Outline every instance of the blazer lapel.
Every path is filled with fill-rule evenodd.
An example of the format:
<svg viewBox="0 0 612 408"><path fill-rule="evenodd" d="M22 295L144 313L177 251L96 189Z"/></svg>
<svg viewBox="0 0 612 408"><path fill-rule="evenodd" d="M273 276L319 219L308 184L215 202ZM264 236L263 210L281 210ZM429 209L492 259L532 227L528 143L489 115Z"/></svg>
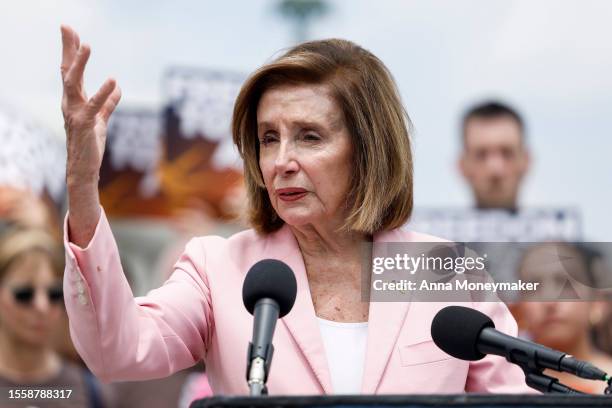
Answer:
<svg viewBox="0 0 612 408"><path fill-rule="evenodd" d="M362 385L362 394L375 394L390 359L410 306L410 302L396 302L392 301L386 302L371 302L369 307L368 334L366 356ZM392 231L374 235L374 243L389 242L399 242L403 241L402 237L398 236Z"/></svg>
<svg viewBox="0 0 612 408"><path fill-rule="evenodd" d="M319 382L323 392L327 394L332 394L331 380L324 347L311 296L303 259L296 240L289 227L285 225L271 238L269 255L288 264L295 274L297 285L297 294L295 304L291 311L281 320L292 336Z"/></svg>

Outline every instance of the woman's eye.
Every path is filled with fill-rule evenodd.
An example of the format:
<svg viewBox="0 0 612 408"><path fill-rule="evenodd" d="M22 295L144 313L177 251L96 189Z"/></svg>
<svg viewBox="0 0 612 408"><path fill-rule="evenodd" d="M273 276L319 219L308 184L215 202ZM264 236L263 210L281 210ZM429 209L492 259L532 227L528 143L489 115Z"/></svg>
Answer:
<svg viewBox="0 0 612 408"><path fill-rule="evenodd" d="M269 144L275 141L276 139L276 137L274 135L270 134L266 134L262 136L260 140L260 144L264 145L264 146Z"/></svg>
<svg viewBox="0 0 612 408"><path fill-rule="evenodd" d="M320 137L318 135L310 133L308 133L304 135L304 139L308 141L316 141L320 140Z"/></svg>

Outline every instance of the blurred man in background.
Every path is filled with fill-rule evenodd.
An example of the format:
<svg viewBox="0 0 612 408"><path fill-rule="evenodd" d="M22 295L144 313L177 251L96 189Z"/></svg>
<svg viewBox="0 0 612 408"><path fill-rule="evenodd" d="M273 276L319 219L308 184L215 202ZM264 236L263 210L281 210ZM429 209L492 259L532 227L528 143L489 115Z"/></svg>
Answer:
<svg viewBox="0 0 612 408"><path fill-rule="evenodd" d="M475 205L480 209L506 209L512 211L516 211L518 207L518 198L521 182L529 169L530 161L530 156L525 143L524 124L522 119L518 113L510 107L498 102L490 101L471 107L463 117L462 128L463 149L459 159L459 170L471 187L475 200Z"/></svg>

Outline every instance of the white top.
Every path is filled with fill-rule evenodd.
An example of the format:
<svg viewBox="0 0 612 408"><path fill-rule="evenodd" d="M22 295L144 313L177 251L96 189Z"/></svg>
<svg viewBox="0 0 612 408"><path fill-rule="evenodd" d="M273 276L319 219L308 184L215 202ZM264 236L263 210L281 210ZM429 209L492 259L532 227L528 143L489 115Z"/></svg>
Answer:
<svg viewBox="0 0 612 408"><path fill-rule="evenodd" d="M366 354L367 336L367 322L359 323L347 323L335 322L323 319L317 317L326 354L328 365L330 371L332 387L335 394L360 394Z"/></svg>

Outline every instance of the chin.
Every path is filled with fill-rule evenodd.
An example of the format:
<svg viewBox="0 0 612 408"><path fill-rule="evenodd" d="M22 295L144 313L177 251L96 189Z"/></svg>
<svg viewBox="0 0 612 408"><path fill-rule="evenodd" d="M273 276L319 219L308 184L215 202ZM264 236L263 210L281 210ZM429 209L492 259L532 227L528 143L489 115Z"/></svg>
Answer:
<svg viewBox="0 0 612 408"><path fill-rule="evenodd" d="M21 341L23 344L33 348L38 348L47 346L51 334L47 331L42 331L38 332L34 331L32 332L24 333L21 337Z"/></svg>
<svg viewBox="0 0 612 408"><path fill-rule="evenodd" d="M308 219L304 219L296 217L291 217L287 218L281 217L287 225L294 227L302 227L309 224L313 224Z"/></svg>
<svg viewBox="0 0 612 408"><path fill-rule="evenodd" d="M555 337L543 337L541 341L536 341L548 347L564 352L568 352L569 348L574 344L575 344L571 336L562 335Z"/></svg>
<svg viewBox="0 0 612 408"><path fill-rule="evenodd" d="M513 201L505 197L493 198L495 197L491 197L486 200L483 200L481 206L485 208L497 209L500 208L509 208L513 206Z"/></svg>
<svg viewBox="0 0 612 408"><path fill-rule="evenodd" d="M284 222L290 226L298 227L310 224L312 224L315 219L310 213L306 214L302 214L294 212L287 212L280 215L280 217Z"/></svg>

